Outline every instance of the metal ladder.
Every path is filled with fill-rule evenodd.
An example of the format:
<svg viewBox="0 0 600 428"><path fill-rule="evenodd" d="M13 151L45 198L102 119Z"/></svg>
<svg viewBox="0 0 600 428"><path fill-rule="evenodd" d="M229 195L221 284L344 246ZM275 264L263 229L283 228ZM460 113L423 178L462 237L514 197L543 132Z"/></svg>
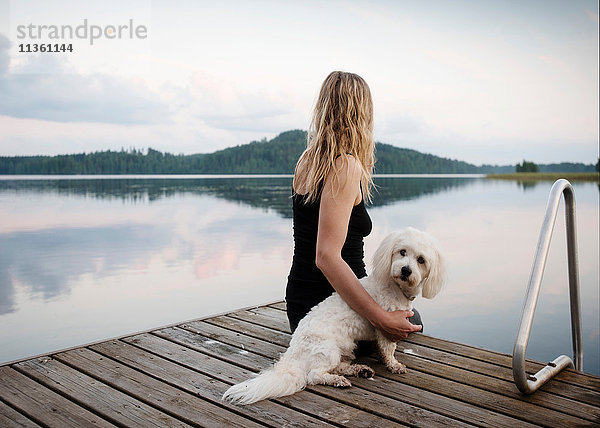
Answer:
<svg viewBox="0 0 600 428"><path fill-rule="evenodd" d="M513 376L518 389L525 394L530 394L534 392L564 368L569 367L581 371L583 366L582 335L579 290L579 276L574 191L568 180L560 179L554 183L551 189L537 246L535 257L530 276L518 331L513 351ZM564 195L565 203L570 307L574 363L572 359L565 355L561 355L541 369L534 375L527 375L526 370L526 351L548 252L561 196Z"/></svg>

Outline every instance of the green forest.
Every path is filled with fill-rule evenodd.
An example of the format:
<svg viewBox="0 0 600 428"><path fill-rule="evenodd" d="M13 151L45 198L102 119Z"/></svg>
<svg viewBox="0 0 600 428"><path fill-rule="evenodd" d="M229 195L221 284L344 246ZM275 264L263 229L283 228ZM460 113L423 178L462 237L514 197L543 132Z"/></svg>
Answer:
<svg viewBox="0 0 600 428"><path fill-rule="evenodd" d="M301 130L291 130L280 134L271 140L256 141L206 154L178 155L162 152L149 148L145 152L137 149L50 156L0 156L0 174L289 174L293 173L296 161L306 146L306 132ZM375 173L381 174L400 173L406 174L459 173L511 173L515 171L515 165L498 166L494 165L486 165L478 166L461 161L453 160L377 142ZM581 172L594 171L594 165L564 163L538 166L540 171Z"/></svg>

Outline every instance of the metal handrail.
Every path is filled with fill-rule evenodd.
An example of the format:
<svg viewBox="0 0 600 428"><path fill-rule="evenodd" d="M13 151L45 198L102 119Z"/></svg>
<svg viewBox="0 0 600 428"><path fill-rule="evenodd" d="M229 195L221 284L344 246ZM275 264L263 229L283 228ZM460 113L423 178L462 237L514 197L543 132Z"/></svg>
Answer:
<svg viewBox="0 0 600 428"><path fill-rule="evenodd" d="M575 200L573 187L566 179L560 179L555 182L551 189L539 238L535 257L530 276L525 300L513 352L513 374L516 385L522 393L531 394L564 368L569 367L582 370L583 362L581 318L579 292L578 256L576 236ZM541 369L534 375L527 375L526 370L526 351L549 248L561 196L564 195L565 205L570 303L571 323L574 363L572 359L565 355L561 355Z"/></svg>

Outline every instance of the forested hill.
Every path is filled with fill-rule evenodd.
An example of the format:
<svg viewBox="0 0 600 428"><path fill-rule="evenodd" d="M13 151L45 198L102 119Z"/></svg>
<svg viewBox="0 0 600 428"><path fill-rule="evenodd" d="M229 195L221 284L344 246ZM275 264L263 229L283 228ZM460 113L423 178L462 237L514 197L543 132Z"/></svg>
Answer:
<svg viewBox="0 0 600 428"><path fill-rule="evenodd" d="M468 173L509 172L513 172L513 166L501 167L485 165L480 167L461 161L453 160L419 152L414 150L401 148L396 147L392 145L381 143L376 143L376 159L375 172L379 174L402 173L406 174L433 173L444 173L449 174Z"/></svg>
<svg viewBox="0 0 600 428"><path fill-rule="evenodd" d="M240 173L251 174L268 174L293 173L296 161L306 146L306 132L301 130L293 130L282 133L269 141L264 140L229 148L208 154L175 155L154 150L149 148L146 153L139 150L106 151L83 154L48 156L34 156L0 157L0 174L213 174L217 173L228 174ZM377 143L376 152L377 160L376 173L494 173L514 172L514 166L477 166L460 161L443 158L407 149L403 149L387 144Z"/></svg>

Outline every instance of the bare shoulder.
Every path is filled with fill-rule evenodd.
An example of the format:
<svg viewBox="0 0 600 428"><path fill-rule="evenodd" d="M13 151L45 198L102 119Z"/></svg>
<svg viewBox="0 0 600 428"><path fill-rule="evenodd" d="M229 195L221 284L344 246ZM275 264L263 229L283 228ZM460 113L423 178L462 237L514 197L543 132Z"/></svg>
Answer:
<svg viewBox="0 0 600 428"><path fill-rule="evenodd" d="M362 167L359 161L352 155L348 154L345 154L338 157L335 161L335 168L337 172L340 177L340 183L347 181L351 183L359 183L362 175Z"/></svg>
<svg viewBox="0 0 600 428"><path fill-rule="evenodd" d="M335 161L334 167L335 171L331 171L326 182L326 187L334 185L333 184L331 179L334 174L336 177L333 194L341 194L354 200L353 204L355 205L359 204L362 198L360 190L360 184L362 176L362 167L359 161L352 155L347 154L338 157Z"/></svg>

